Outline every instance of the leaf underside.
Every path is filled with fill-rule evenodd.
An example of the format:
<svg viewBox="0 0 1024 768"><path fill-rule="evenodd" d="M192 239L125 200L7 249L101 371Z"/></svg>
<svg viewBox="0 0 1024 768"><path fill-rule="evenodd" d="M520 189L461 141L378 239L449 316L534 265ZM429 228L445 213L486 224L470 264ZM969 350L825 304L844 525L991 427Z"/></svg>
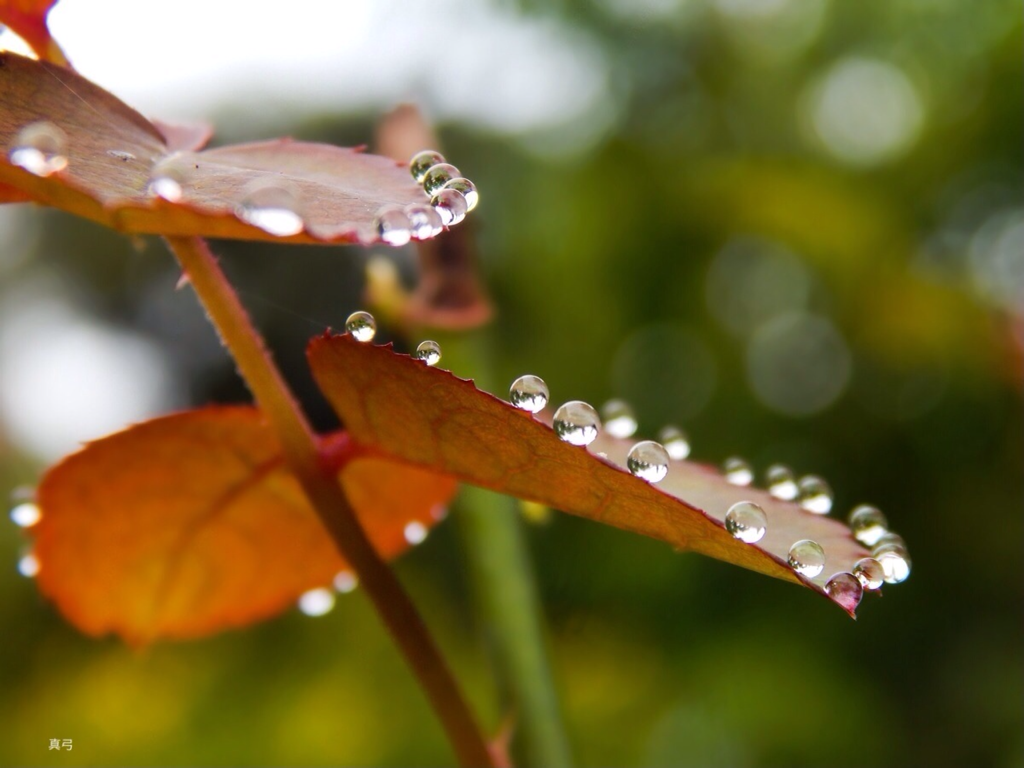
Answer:
<svg viewBox="0 0 1024 768"><path fill-rule="evenodd" d="M88 218L115 229L133 233L309 243L377 243L374 217L383 206L428 202L426 196L401 163L354 149L282 139L192 152L208 137L199 129L190 134L153 124L109 93L69 69L8 53L0 55L0 203L29 199ZM18 143L19 131L38 120L53 123L66 135L67 168L47 176L37 176L11 163L8 154ZM289 196L292 210L301 216L304 227L298 234L274 234L244 220L246 205L269 189ZM151 193L151 181L166 174L178 180L182 195L175 203Z"/></svg>
<svg viewBox="0 0 1024 768"><path fill-rule="evenodd" d="M88 444L49 470L36 492L43 519L31 529L39 565L38 586L73 624L92 636L114 632L136 645L160 638L196 637L268 617L288 607L306 590L331 584L334 575L348 568L283 460L276 437L254 407L215 407L175 414L147 422ZM338 435L331 439L334 454L341 457L340 481L375 547L383 557L392 558L408 548L404 527L413 520L430 529L456 489L453 479L365 452Z"/></svg>
<svg viewBox="0 0 1024 768"><path fill-rule="evenodd" d="M804 511L796 503L780 501L761 489L730 485L716 469L687 461L672 461L667 478L655 486L630 475L624 468L631 442L602 435L586 449L561 441L548 424L475 387L472 383L382 347L357 343L348 335L315 338L307 352L315 379L354 439L413 463L456 476L461 480L663 541L680 550L693 551L807 587L827 597L824 586L833 574L852 571L855 561L870 555L853 537L847 526L833 519ZM767 533L757 545L741 542L726 531L723 520L730 505L745 500L761 505L768 517ZM820 575L808 580L786 563L790 546L799 539L813 539L826 550L826 566Z"/></svg>

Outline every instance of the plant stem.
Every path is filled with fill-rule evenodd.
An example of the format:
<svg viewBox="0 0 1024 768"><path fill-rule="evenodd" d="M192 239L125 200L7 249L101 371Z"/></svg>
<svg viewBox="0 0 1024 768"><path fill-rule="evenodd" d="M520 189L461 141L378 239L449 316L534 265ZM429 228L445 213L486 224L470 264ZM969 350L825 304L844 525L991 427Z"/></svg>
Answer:
<svg viewBox="0 0 1024 768"><path fill-rule="evenodd" d="M504 695L508 700L522 751L523 764L559 768L571 765L572 761L545 648L539 602L521 521L513 499L468 485L462 489L457 515L478 614L485 628ZM496 391L486 332L446 336L442 342L445 360L460 374L471 376L485 391Z"/></svg>
<svg viewBox="0 0 1024 768"><path fill-rule="evenodd" d="M425 691L452 744L462 766L491 766L496 763L453 677L415 607L388 565L376 553L332 471L320 462L317 439L251 321L205 242L199 238L167 238L167 243L179 261L254 396L280 438L285 458L344 558L348 561Z"/></svg>

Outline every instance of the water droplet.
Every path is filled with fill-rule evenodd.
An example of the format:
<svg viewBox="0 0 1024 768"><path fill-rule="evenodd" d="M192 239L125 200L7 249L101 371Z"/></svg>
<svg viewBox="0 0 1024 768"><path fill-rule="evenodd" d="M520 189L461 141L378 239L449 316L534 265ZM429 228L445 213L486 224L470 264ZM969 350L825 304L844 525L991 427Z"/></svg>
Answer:
<svg viewBox="0 0 1024 768"><path fill-rule="evenodd" d="M410 162L409 168L412 175L416 182L422 184L429 169L435 165L445 163L445 158L439 153L433 150L425 150L414 155Z"/></svg>
<svg viewBox="0 0 1024 768"><path fill-rule="evenodd" d="M747 543L754 543L762 539L766 531L767 523L767 517L763 509L755 503L747 501L741 501L730 507L725 516L725 525L728 532L736 538Z"/></svg>
<svg viewBox="0 0 1024 768"><path fill-rule="evenodd" d="M814 578L822 572L825 564L825 554L823 548L817 543L808 539L804 539L793 544L788 553L788 563L798 573L807 578Z"/></svg>
<svg viewBox="0 0 1024 768"><path fill-rule="evenodd" d="M880 588L884 581L884 571L882 566L878 560L869 557L858 560L853 569L853 573L860 582L863 588L869 590L876 590Z"/></svg>
<svg viewBox="0 0 1024 768"><path fill-rule="evenodd" d="M621 399L612 399L605 403L601 410L601 414L605 430L615 438L629 438L636 432L638 425L633 411L630 405Z"/></svg>
<svg viewBox="0 0 1024 768"><path fill-rule="evenodd" d="M160 162L153 169L147 189L149 195L161 198L169 202L176 203L182 199L185 187L187 183L188 169L187 164L183 163L179 157L172 156Z"/></svg>
<svg viewBox="0 0 1024 768"><path fill-rule="evenodd" d="M887 532L888 522L884 515L878 508L865 503L854 508L848 518L849 525L855 538L864 545L870 547L875 546Z"/></svg>
<svg viewBox="0 0 1024 768"><path fill-rule="evenodd" d="M895 533L888 531L881 536L880 536L873 546L873 549L877 549L883 547L883 546L894 545L901 547L906 550L907 546L905 541L902 537Z"/></svg>
<svg viewBox="0 0 1024 768"><path fill-rule="evenodd" d="M906 548L894 543L889 543L875 548L872 553L874 558L878 561L882 568L884 581L891 584L902 582L908 578L911 570L911 562Z"/></svg>
<svg viewBox="0 0 1024 768"><path fill-rule="evenodd" d="M47 177L66 168L68 164L66 153L66 136L60 128L47 121L38 121L25 126L16 136L14 145L8 155L10 163L40 177Z"/></svg>
<svg viewBox="0 0 1024 768"><path fill-rule="evenodd" d="M370 342L374 338L376 331L376 322L374 318L370 313L363 311L356 311L349 315L345 323L345 329L356 341L363 342Z"/></svg>
<svg viewBox="0 0 1024 768"><path fill-rule="evenodd" d="M474 184L469 179L462 177L452 179L444 184L443 188L456 190L463 194L467 202L467 212L474 210L479 201L479 194Z"/></svg>
<svg viewBox="0 0 1024 768"><path fill-rule="evenodd" d="M410 218L404 210L393 206L379 209L374 221L374 228L381 241L390 246L397 247L406 245L412 237Z"/></svg>
<svg viewBox="0 0 1024 768"><path fill-rule="evenodd" d="M682 430L677 427L669 425L663 428L659 434L659 439L667 451L671 459L676 460L684 460L689 456L691 449L688 437Z"/></svg>
<svg viewBox="0 0 1024 768"><path fill-rule="evenodd" d="M259 182L251 187L245 194L236 212L239 219L272 235L279 237L286 237L301 233L305 226L299 211L299 207L296 197L291 191L276 183Z"/></svg>
<svg viewBox="0 0 1024 768"><path fill-rule="evenodd" d="M461 178L461 174L456 167L448 163L440 163L431 166L424 176L422 183L424 190L428 196L433 196L445 187L448 182L457 178Z"/></svg>
<svg viewBox="0 0 1024 768"><path fill-rule="evenodd" d="M38 559L34 553L28 552L21 557L18 562L17 567L18 572L25 578L34 578L39 574L41 565Z"/></svg>
<svg viewBox="0 0 1024 768"><path fill-rule="evenodd" d="M784 500L791 501L797 498L799 491L793 472L786 466L779 464L774 464L767 469L765 477L768 491L773 497Z"/></svg>
<svg viewBox="0 0 1024 768"><path fill-rule="evenodd" d="M587 446L596 439L601 425L599 416L594 408L584 401L570 401L557 408L553 418L553 428L560 439L577 446Z"/></svg>
<svg viewBox="0 0 1024 768"><path fill-rule="evenodd" d="M436 341L430 340L425 340L418 345L412 356L415 359L423 362L428 366L434 366L441 360L441 350L440 346Z"/></svg>
<svg viewBox="0 0 1024 768"><path fill-rule="evenodd" d="M842 572L832 576L826 584L825 591L828 596L846 610L853 611L860 603L863 596L863 587L857 577L850 573Z"/></svg>
<svg viewBox="0 0 1024 768"><path fill-rule="evenodd" d="M421 543L427 538L428 530L425 525L418 521L410 521L404 528L404 536L407 542L411 545L417 545Z"/></svg>
<svg viewBox="0 0 1024 768"><path fill-rule="evenodd" d="M657 483L664 479L668 471L669 454L665 448L658 442L647 440L636 443L627 454L627 467L630 473L637 477L650 483Z"/></svg>
<svg viewBox="0 0 1024 768"><path fill-rule="evenodd" d="M299 597L298 604L299 610L306 615L314 617L322 616L330 612L335 607L335 595L330 589L324 588L315 588L304 593Z"/></svg>
<svg viewBox="0 0 1024 768"><path fill-rule="evenodd" d="M737 457L729 457L723 464L723 472L726 480L731 484L741 486L745 486L750 485L753 480L754 475L750 466L744 459Z"/></svg>
<svg viewBox="0 0 1024 768"><path fill-rule="evenodd" d="M525 375L515 379L510 388L510 401L513 406L533 413L537 413L545 408L549 399L549 390L546 384L540 377L533 375Z"/></svg>
<svg viewBox="0 0 1024 768"><path fill-rule="evenodd" d="M443 189L431 198L430 204L440 216L443 224L449 227L460 223L465 217L468 207L464 196L456 190L450 189Z"/></svg>
<svg viewBox="0 0 1024 768"><path fill-rule="evenodd" d="M11 520L19 527L26 528L36 525L40 520L42 515L40 509L36 504L29 502L24 502L13 507L9 514Z"/></svg>
<svg viewBox="0 0 1024 768"><path fill-rule="evenodd" d="M358 585L358 579L351 571L341 571L333 578L333 584L336 591L343 594L348 594L355 590Z"/></svg>
<svg viewBox="0 0 1024 768"><path fill-rule="evenodd" d="M826 514L831 511L833 500L832 489L824 479L814 475L808 475L801 478L798 484L799 488L799 503L802 508L815 514Z"/></svg>
<svg viewBox="0 0 1024 768"><path fill-rule="evenodd" d="M430 239L440 233L443 229L443 223L440 215L432 206L425 204L417 203L408 205L405 209L405 214L407 215L412 238L418 240Z"/></svg>
<svg viewBox="0 0 1024 768"><path fill-rule="evenodd" d="M120 150L108 150L107 154L123 162L127 162L136 159L135 155L129 152Z"/></svg>

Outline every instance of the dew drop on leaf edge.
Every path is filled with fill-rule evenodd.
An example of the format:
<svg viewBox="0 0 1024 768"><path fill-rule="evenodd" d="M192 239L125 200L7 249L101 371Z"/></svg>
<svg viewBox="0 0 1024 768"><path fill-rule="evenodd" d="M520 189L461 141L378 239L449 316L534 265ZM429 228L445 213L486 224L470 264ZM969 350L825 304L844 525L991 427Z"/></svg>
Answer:
<svg viewBox="0 0 1024 768"><path fill-rule="evenodd" d="M345 322L345 330L357 341L365 343L372 341L376 332L376 323L375 319L369 312L363 311L356 311L349 315Z"/></svg>
<svg viewBox="0 0 1024 768"><path fill-rule="evenodd" d="M432 167L446 162L444 157L439 153L433 150L423 150L414 155L410 162L409 166L410 172L416 182L422 184L428 170Z"/></svg>
<svg viewBox="0 0 1024 768"><path fill-rule="evenodd" d="M880 588L884 582L884 571L882 565L875 558L869 557L858 560L855 564L852 573L860 582L863 588L867 590L876 590Z"/></svg>
<svg viewBox="0 0 1024 768"><path fill-rule="evenodd" d="M880 540L888 531L888 522L883 513L876 507L866 504L861 504L853 509L848 518L848 523L855 538L865 546L872 547L878 544Z"/></svg>
<svg viewBox="0 0 1024 768"><path fill-rule="evenodd" d="M404 537L409 545L417 545L423 542L427 537L429 532L425 525L418 521L411 521L404 526L403 533Z"/></svg>
<svg viewBox="0 0 1024 768"><path fill-rule="evenodd" d="M412 356L415 359L425 363L428 366L435 366L441 359L441 348L438 342L431 340L425 340L418 345Z"/></svg>
<svg viewBox="0 0 1024 768"><path fill-rule="evenodd" d="M479 194L474 183L468 179L463 177L458 177L450 180L443 185L442 189L453 189L460 192L465 197L467 204L467 212L471 212L477 207L479 200Z"/></svg>
<svg viewBox="0 0 1024 768"><path fill-rule="evenodd" d="M791 501L797 498L799 490L793 473L786 465L774 464L767 469L765 474L766 488L772 496L781 500Z"/></svg>
<svg viewBox="0 0 1024 768"><path fill-rule="evenodd" d="M424 240L432 238L443 231L443 224L440 214L432 207L425 203L412 203L405 208L405 213L408 219L410 233L412 238L416 240Z"/></svg>
<svg viewBox="0 0 1024 768"><path fill-rule="evenodd" d="M807 578L813 578L819 575L825 567L825 553L823 549L816 541L805 539L795 542L791 547L788 554L788 563L798 573Z"/></svg>
<svg viewBox="0 0 1024 768"><path fill-rule="evenodd" d="M461 172L454 166L448 163L440 163L432 166L426 173L422 182L423 188L428 196L433 196L444 188L447 183L462 176Z"/></svg>
<svg viewBox="0 0 1024 768"><path fill-rule="evenodd" d="M626 401L619 399L611 399L601 407L601 416L605 431L613 437L625 439L633 436L638 428L637 421L632 408Z"/></svg>
<svg viewBox="0 0 1024 768"><path fill-rule="evenodd" d="M34 526L41 520L42 514L40 508L35 504L31 502L23 502L13 507L10 511L9 516L12 522L16 525L22 528L28 528Z"/></svg>
<svg viewBox="0 0 1024 768"><path fill-rule="evenodd" d="M740 501L730 507L725 516L725 525L728 532L734 537L746 543L754 543L762 539L767 529L767 515L759 505L749 501Z"/></svg>
<svg viewBox="0 0 1024 768"><path fill-rule="evenodd" d="M846 572L841 572L832 576L826 583L825 592L831 599L848 611L856 610L863 596L863 587L860 581L853 574Z"/></svg>
<svg viewBox="0 0 1024 768"><path fill-rule="evenodd" d="M29 552L21 556L17 564L17 570L24 578L34 578L39 574L41 566L40 561L34 553Z"/></svg>
<svg viewBox="0 0 1024 768"><path fill-rule="evenodd" d="M601 426L601 422L596 410L586 402L580 401L569 401L559 407L556 411L553 418L553 428L559 438L564 441L577 446L587 446L596 439Z"/></svg>
<svg viewBox="0 0 1024 768"><path fill-rule="evenodd" d="M379 210L374 220L374 229L379 239L384 243L393 247L398 247L406 245L412 237L412 227L410 218L406 211L395 206L388 206Z"/></svg>
<svg viewBox="0 0 1024 768"><path fill-rule="evenodd" d="M517 378L512 384L509 391L510 403L517 408L533 413L537 413L545 408L549 400L550 394L546 383L538 376L527 374Z"/></svg>
<svg viewBox="0 0 1024 768"><path fill-rule="evenodd" d="M872 555L883 568L883 578L886 583L892 584L901 583L909 577L911 569L911 563L909 555L906 549L898 544L892 543L877 547L872 550Z"/></svg>
<svg viewBox="0 0 1024 768"><path fill-rule="evenodd" d="M468 208L465 197L455 189L443 189L431 198L430 204L439 215L444 225L448 227L455 226L465 218Z"/></svg>
<svg viewBox="0 0 1024 768"><path fill-rule="evenodd" d="M66 135L59 127L48 121L43 120L31 123L22 128L18 133L8 155L10 163L21 168L38 177L48 177L66 168L68 164Z"/></svg>
<svg viewBox="0 0 1024 768"><path fill-rule="evenodd" d="M753 472L748 462L741 458L737 457L729 457L723 464L723 473L727 482L734 485L741 486L745 486L750 485L754 477Z"/></svg>
<svg viewBox="0 0 1024 768"><path fill-rule="evenodd" d="M341 594L348 594L355 590L358 585L358 578L350 571L342 571L335 575L333 582L334 589Z"/></svg>
<svg viewBox="0 0 1024 768"><path fill-rule="evenodd" d="M307 616L316 617L325 615L331 611L335 605L335 594L329 589L320 587L312 589L305 592L298 598L298 607L301 612Z"/></svg>
<svg viewBox="0 0 1024 768"><path fill-rule="evenodd" d="M659 433L659 441L663 444L669 455L674 460L684 460L690 455L691 449L690 443L688 437L680 428L670 425L663 428Z"/></svg>
<svg viewBox="0 0 1024 768"><path fill-rule="evenodd" d="M657 483L664 479L668 472L670 458L666 449L659 442L648 440L636 443L627 453L627 469L633 475L650 483Z"/></svg>
<svg viewBox="0 0 1024 768"><path fill-rule="evenodd" d="M815 475L808 475L801 478L798 483L799 493L798 497L800 506L805 510L815 514L824 515L831 511L833 500L832 489L824 479Z"/></svg>

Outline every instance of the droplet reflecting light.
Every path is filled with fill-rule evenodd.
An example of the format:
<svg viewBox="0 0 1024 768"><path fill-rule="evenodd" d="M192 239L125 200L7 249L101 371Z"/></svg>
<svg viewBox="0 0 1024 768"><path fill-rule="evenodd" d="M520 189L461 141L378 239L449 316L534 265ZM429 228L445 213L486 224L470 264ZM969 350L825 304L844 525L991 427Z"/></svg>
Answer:
<svg viewBox="0 0 1024 768"><path fill-rule="evenodd" d="M729 457L723 464L723 472L726 480L731 484L741 486L745 486L750 485L753 480L754 475L750 466L744 459L737 457Z"/></svg>
<svg viewBox="0 0 1024 768"><path fill-rule="evenodd" d="M335 607L335 595L330 589L324 588L316 588L303 593L299 598L298 603L298 607L301 612L308 616L315 617L322 616L330 612Z"/></svg>
<svg viewBox="0 0 1024 768"><path fill-rule="evenodd" d="M26 528L36 525L40 521L42 516L40 508L36 504L28 502L24 502L13 507L9 514L11 520L19 527Z"/></svg>
<svg viewBox="0 0 1024 768"><path fill-rule="evenodd" d="M273 183L264 183L253 187L244 197L235 214L242 220L249 224L278 237L292 236L301 233L305 227L296 197L290 190Z"/></svg>
<svg viewBox="0 0 1024 768"><path fill-rule="evenodd" d="M66 153L67 137L59 127L48 121L38 121L25 126L17 135L13 146L9 153L8 157L11 164L22 168L35 176L46 177L65 169L69 163Z"/></svg>
<svg viewBox="0 0 1024 768"><path fill-rule="evenodd" d="M444 225L450 227L460 223L465 217L468 207L465 197L455 189L443 189L430 199L431 205L439 215Z"/></svg>
<svg viewBox="0 0 1024 768"><path fill-rule="evenodd" d="M549 399L549 390L546 384L540 377L533 375L523 375L516 379L510 387L510 401L513 406L533 413L537 413L545 408Z"/></svg>
<svg viewBox="0 0 1024 768"><path fill-rule="evenodd" d="M429 169L434 166L440 164L445 163L445 158L439 153L433 150L424 150L414 155L410 162L410 172L416 182L422 184Z"/></svg>
<svg viewBox="0 0 1024 768"><path fill-rule="evenodd" d="M770 494L776 498L789 501L796 499L799 491L793 472L786 466L776 463L768 468L765 475L767 488Z"/></svg>
<svg viewBox="0 0 1024 768"><path fill-rule="evenodd" d="M358 579L351 571L341 571L333 578L333 584L336 591L342 594L348 594L355 590L358 585Z"/></svg>
<svg viewBox="0 0 1024 768"><path fill-rule="evenodd" d="M443 188L456 190L463 194L467 203L467 212L474 210L479 202L479 194L473 182L466 178L460 177L452 179L444 184Z"/></svg>
<svg viewBox="0 0 1024 768"><path fill-rule="evenodd" d="M859 604L863 596L863 587L860 581L852 573L841 572L831 577L826 584L825 589L826 594L838 604L848 611L854 611Z"/></svg>
<svg viewBox="0 0 1024 768"><path fill-rule="evenodd" d="M429 340L425 340L418 345L412 356L415 359L423 362L428 366L434 366L441 360L441 348L437 341Z"/></svg>
<svg viewBox="0 0 1024 768"><path fill-rule="evenodd" d="M412 238L412 228L410 218L403 209L392 206L381 209L377 214L374 221L374 228L380 240L386 244L395 247L405 246Z"/></svg>
<svg viewBox="0 0 1024 768"><path fill-rule="evenodd" d="M799 503L802 508L812 513L824 515L831 511L833 500L832 489L824 479L814 475L808 475L801 478L798 484L799 490Z"/></svg>
<svg viewBox="0 0 1024 768"><path fill-rule="evenodd" d="M819 575L825 567L825 554L823 548L817 543L811 540L805 539L793 544L788 553L788 562L795 571L807 578L813 578Z"/></svg>
<svg viewBox="0 0 1024 768"><path fill-rule="evenodd" d="M736 538L747 543L754 543L762 539L765 534L767 526L767 517L763 509L757 504L747 501L741 501L731 506L725 516L725 525L728 532Z"/></svg>
<svg viewBox="0 0 1024 768"><path fill-rule="evenodd" d="M428 196L433 196L445 187L447 183L462 176L458 169L454 166L448 163L439 163L431 167L424 176L422 183L424 190Z"/></svg>
<svg viewBox="0 0 1024 768"><path fill-rule="evenodd" d="M888 532L888 522L883 513L877 508L871 505L863 504L853 509L848 518L848 523L855 538L865 546L872 547L878 544L880 539Z"/></svg>
<svg viewBox="0 0 1024 768"><path fill-rule="evenodd" d="M370 342L374 338L376 331L376 322L374 318L370 313L363 311L356 311L349 315L345 323L345 329L356 341L363 342Z"/></svg>
<svg viewBox="0 0 1024 768"><path fill-rule="evenodd" d="M648 440L636 443L629 451L627 457L627 467L630 473L637 477L650 483L657 483L664 479L668 471L669 454L660 443Z"/></svg>
<svg viewBox="0 0 1024 768"><path fill-rule="evenodd" d="M597 437L601 424L600 419L595 409L587 403L582 401L570 401L557 408L553 418L553 428L560 439L576 446L586 446L593 442Z"/></svg>
<svg viewBox="0 0 1024 768"><path fill-rule="evenodd" d="M440 233L443 229L443 224L440 214L432 207L424 203L409 204L405 209L405 213L408 218L409 227L412 238L418 240L430 239Z"/></svg>
<svg viewBox="0 0 1024 768"><path fill-rule="evenodd" d="M884 581L884 571L882 565L875 558L862 558L855 563L853 570L853 575L857 577L864 589L869 590L876 590L880 588Z"/></svg>
<svg viewBox="0 0 1024 768"><path fill-rule="evenodd" d="M34 553L29 552L23 555L19 560L17 566L18 571L24 578L34 578L39 574L41 565L40 562Z"/></svg>
<svg viewBox="0 0 1024 768"><path fill-rule="evenodd" d="M405 525L403 532L406 540L410 545L417 545L423 542L427 538L428 530L424 524L418 521L411 521Z"/></svg>
<svg viewBox="0 0 1024 768"><path fill-rule="evenodd" d="M605 430L615 438L629 438L637 431L638 424L631 406L626 402L620 399L608 400L602 407L601 414Z"/></svg>
<svg viewBox="0 0 1024 768"><path fill-rule="evenodd" d="M686 434L680 428L673 426L666 426L659 433L659 440L663 444L669 455L674 460L684 460L690 455L691 449L690 443Z"/></svg>

